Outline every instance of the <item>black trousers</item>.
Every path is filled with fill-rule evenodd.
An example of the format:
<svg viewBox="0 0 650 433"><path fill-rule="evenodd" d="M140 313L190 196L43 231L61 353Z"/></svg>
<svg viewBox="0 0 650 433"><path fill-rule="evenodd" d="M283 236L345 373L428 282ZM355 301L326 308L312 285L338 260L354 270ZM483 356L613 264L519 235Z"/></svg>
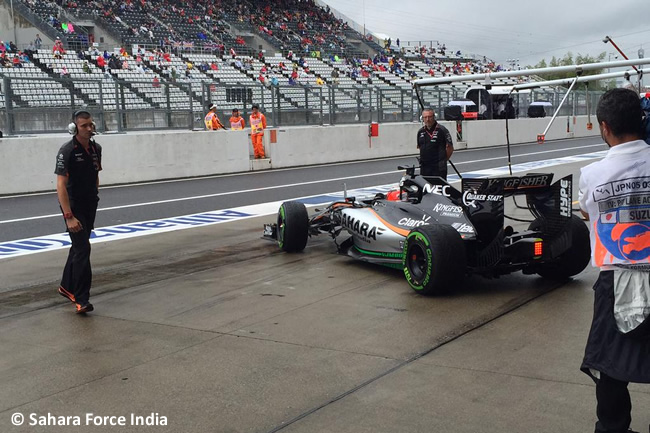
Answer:
<svg viewBox="0 0 650 433"><path fill-rule="evenodd" d="M626 433L631 423L631 401L628 389L628 382L619 381L601 373L600 378L596 380L597 414L598 420L595 426L595 433Z"/></svg>
<svg viewBox="0 0 650 433"><path fill-rule="evenodd" d="M90 260L91 246L89 241L94 225L97 207L93 206L89 208L72 208L73 213L80 222L83 228L81 231L74 233L69 232L70 238L72 243L63 272L61 283L61 287L74 295L76 303L82 304L89 301L90 291L92 280L92 273Z"/></svg>
<svg viewBox="0 0 650 433"><path fill-rule="evenodd" d="M420 175L423 176L437 176L441 177L446 180L447 178L447 171L443 172L439 170L437 166L433 165L421 165L420 170Z"/></svg>

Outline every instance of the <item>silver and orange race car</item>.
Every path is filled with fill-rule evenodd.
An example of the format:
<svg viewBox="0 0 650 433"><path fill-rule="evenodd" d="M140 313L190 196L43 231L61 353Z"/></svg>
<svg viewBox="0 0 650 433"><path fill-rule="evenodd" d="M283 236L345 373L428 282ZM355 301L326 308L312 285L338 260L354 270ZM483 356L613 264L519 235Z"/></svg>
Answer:
<svg viewBox="0 0 650 433"><path fill-rule="evenodd" d="M264 225L264 237L275 240L283 251L293 253L302 251L306 246L309 237L324 234L330 235L341 253L363 261L402 269L409 285L418 293L432 295L451 291L466 274L477 274L492 277L519 271L548 278L568 278L581 272L590 260L589 232L583 221L572 213L572 175L567 176L552 184L553 174L531 174L519 176L472 179L463 179L460 192L440 177L424 177L416 174L416 167L398 167L406 171L396 191L363 200L350 197L332 203L310 216L304 204L297 201L284 202L279 209L276 222ZM525 196L528 209L533 217L526 230L517 232L510 226L505 226L504 199L518 195ZM345 232L348 236L338 242Z"/></svg>

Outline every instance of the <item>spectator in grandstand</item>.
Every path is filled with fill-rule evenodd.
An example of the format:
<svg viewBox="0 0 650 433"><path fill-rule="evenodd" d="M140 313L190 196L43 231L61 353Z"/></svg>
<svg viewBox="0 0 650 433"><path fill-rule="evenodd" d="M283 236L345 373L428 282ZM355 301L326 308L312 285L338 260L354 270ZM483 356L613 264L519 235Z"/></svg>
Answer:
<svg viewBox="0 0 650 433"><path fill-rule="evenodd" d="M447 129L436 121L433 109L427 108L422 111L422 118L424 126L417 131L417 148L420 152L420 173L424 176L439 176L446 180L447 176L447 161L451 156L453 152L453 143L451 135Z"/></svg>
<svg viewBox="0 0 650 433"><path fill-rule="evenodd" d="M231 128L231 130L243 130L245 127L245 122L244 118L240 116L239 111L237 108L233 108L232 111L232 115L229 120Z"/></svg>
<svg viewBox="0 0 650 433"><path fill-rule="evenodd" d="M42 45L42 40L40 36L40 34L36 34L36 37L34 41L34 45L36 50L40 49Z"/></svg>
<svg viewBox="0 0 650 433"><path fill-rule="evenodd" d="M91 73L91 70L87 60L85 60L83 64L82 70L83 68L84 73Z"/></svg>
<svg viewBox="0 0 650 433"><path fill-rule="evenodd" d="M36 47L34 46L34 42L30 42L26 49L25 50L25 54L29 56L33 55L36 51Z"/></svg>
<svg viewBox="0 0 650 433"><path fill-rule="evenodd" d="M320 86L324 85L325 82L324 81L320 75L317 75L316 80L316 84Z"/></svg>
<svg viewBox="0 0 650 433"><path fill-rule="evenodd" d="M252 113L250 116L249 120L251 127L251 139L252 141L255 159L261 159L265 157L263 142L264 131L267 126L265 115L259 112L259 106L256 104L252 104Z"/></svg>
<svg viewBox="0 0 650 433"><path fill-rule="evenodd" d="M330 75L332 79L332 84L334 85L338 85L339 83L339 73L337 69L335 68L333 68L331 73Z"/></svg>
<svg viewBox="0 0 650 433"><path fill-rule="evenodd" d="M98 55L96 59L96 62L99 68L103 71L105 67L106 63L104 58L102 55Z"/></svg>
<svg viewBox="0 0 650 433"><path fill-rule="evenodd" d="M279 84L278 78L274 75L272 75L270 81L271 86L277 87Z"/></svg>
<svg viewBox="0 0 650 433"><path fill-rule="evenodd" d="M60 148L56 161L55 172L57 176L56 187L59 205L72 243L64 269L58 293L65 297L75 304L77 313L86 313L94 310L94 306L89 302L92 277L90 258L91 249L89 240L94 226L98 200L99 173L102 169L102 147L91 138L94 134L94 123L90 113L82 110L74 113L70 130L74 137Z"/></svg>
<svg viewBox="0 0 650 433"><path fill-rule="evenodd" d="M153 80L152 81L152 86L155 88L160 88L160 82L158 76L154 76Z"/></svg>
<svg viewBox="0 0 650 433"><path fill-rule="evenodd" d="M213 130L226 129L220 121L216 113L217 107L214 103L209 106L208 112L204 119L204 123L207 130Z"/></svg>
<svg viewBox="0 0 650 433"><path fill-rule="evenodd" d="M641 139L642 113L637 92L619 88L610 90L601 97L596 110L601 136L610 148L604 159L582 168L579 183L579 201L582 214L590 221L591 235L592 265L600 269L599 277L594 286L594 302L593 317L581 369L596 382L597 417L595 432L631 432L631 398L628 388L629 382L650 384L650 331L648 318L650 283L648 244L640 239L648 234L647 229L633 232L627 226L635 227L634 217L626 222L623 215L641 214L646 206L639 207L648 193L642 186L650 182L650 147ZM610 186L624 187L625 200L607 200ZM625 246L621 246L611 238L618 231L624 239L629 232ZM634 252L638 254L626 254L620 250L633 245L627 253ZM637 229L644 226L636 224Z"/></svg>
<svg viewBox="0 0 650 433"><path fill-rule="evenodd" d="M15 54L13 57L12 63L14 68L22 68L22 64L18 54Z"/></svg>
<svg viewBox="0 0 650 433"><path fill-rule="evenodd" d="M60 75L63 77L69 77L69 72L66 66L65 65L61 68Z"/></svg>

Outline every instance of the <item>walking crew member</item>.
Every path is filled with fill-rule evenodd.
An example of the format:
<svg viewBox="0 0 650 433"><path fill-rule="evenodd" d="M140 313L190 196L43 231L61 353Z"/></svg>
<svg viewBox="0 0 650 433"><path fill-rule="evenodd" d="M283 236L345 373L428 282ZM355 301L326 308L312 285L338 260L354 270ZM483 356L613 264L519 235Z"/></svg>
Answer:
<svg viewBox="0 0 650 433"><path fill-rule="evenodd" d="M220 121L216 113L217 108L215 104L211 104L209 107L209 113L205 116L204 120L205 126L207 130L213 130L226 129Z"/></svg>
<svg viewBox="0 0 650 433"><path fill-rule="evenodd" d="M597 419L594 432L611 433L627 433L631 423L631 403L628 382L650 383L650 336L630 335L635 331L647 331L649 317L637 327L637 316L629 316L630 304L618 309L621 300L635 304L645 297L630 295L629 290L650 291L650 228L650 206L647 201L650 181L650 147L642 139L641 131L642 117L638 94L627 89L613 89L602 95L597 108L597 117L602 137L610 148L604 159L582 168L580 179L580 206L583 213L590 221L592 258L592 265L600 268L599 278L594 286L594 313L581 370L590 376L596 383ZM647 310L650 305L646 297L637 307ZM642 409L639 413L648 413Z"/></svg>
<svg viewBox="0 0 650 433"><path fill-rule="evenodd" d="M236 107L232 111L232 115L229 120L231 126L231 130L243 130L245 126L245 120L239 115L239 111Z"/></svg>
<svg viewBox="0 0 650 433"><path fill-rule="evenodd" d="M93 305L88 301L92 278L90 259L91 246L89 240L93 229L98 202L98 173L102 168L101 164L102 148L92 138L94 131L94 124L91 114L86 111L76 111L73 116L73 122L69 127L74 137L60 148L56 161L55 173L57 177L56 189L59 203L71 241L71 246L58 292L76 305L77 314L93 311Z"/></svg>
<svg viewBox="0 0 650 433"><path fill-rule="evenodd" d="M252 107L252 114L250 115L251 133L251 137L254 151L255 159L265 158L265 155L263 143L264 130L267 126L265 115L259 112L259 106L255 103Z"/></svg>
<svg viewBox="0 0 650 433"><path fill-rule="evenodd" d="M451 156L453 152L453 143L449 131L435 120L435 114L432 109L428 108L423 110L422 115L424 126L417 131L417 147L420 151L420 174L423 176L439 176L446 180L447 176L447 161Z"/></svg>

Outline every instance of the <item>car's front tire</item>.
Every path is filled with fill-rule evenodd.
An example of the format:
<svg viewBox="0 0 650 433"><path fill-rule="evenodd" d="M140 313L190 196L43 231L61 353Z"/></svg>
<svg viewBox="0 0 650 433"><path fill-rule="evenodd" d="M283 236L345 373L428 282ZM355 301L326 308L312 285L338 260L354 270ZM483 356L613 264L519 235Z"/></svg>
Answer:
<svg viewBox="0 0 650 433"><path fill-rule="evenodd" d="M403 260L402 264L405 277L410 286L418 293L425 295L437 295L449 292L455 286L462 282L466 271L466 259L465 246L459 233L452 226L432 225L417 228L411 231L405 239Z"/></svg>
<svg viewBox="0 0 650 433"><path fill-rule="evenodd" d="M309 228L309 222L308 213L304 204L296 201L290 201L282 204L278 212L277 223L277 236L278 246L283 250L287 252L298 252L303 251L307 243Z"/></svg>

